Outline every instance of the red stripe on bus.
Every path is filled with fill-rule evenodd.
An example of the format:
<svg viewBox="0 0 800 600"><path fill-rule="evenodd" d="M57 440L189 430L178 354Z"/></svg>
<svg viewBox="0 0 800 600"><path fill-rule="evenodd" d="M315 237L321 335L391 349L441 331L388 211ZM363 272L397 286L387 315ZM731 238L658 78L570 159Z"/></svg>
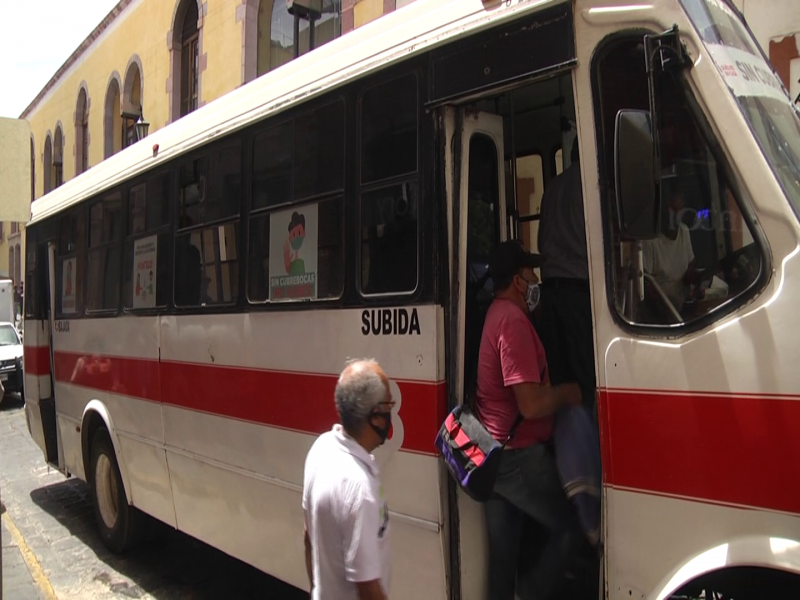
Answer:
<svg viewBox="0 0 800 600"><path fill-rule="evenodd" d="M233 367L217 367L188 363L163 362L162 368L164 386L163 395L165 403L194 410L315 434L329 430L338 420L333 400L334 391L338 376L248 369ZM434 440L444 414L445 386L441 384L400 381L398 385L402 398L399 414L404 424L404 449L431 455L435 453Z"/></svg>
<svg viewBox="0 0 800 600"><path fill-rule="evenodd" d="M23 350L24 360L24 368L26 373L37 376L50 374L50 355L48 346L24 346Z"/></svg>
<svg viewBox="0 0 800 600"><path fill-rule="evenodd" d="M794 484L800 477L800 399L677 392L666 393L606 391L599 392L599 407L604 475L606 485L667 495L700 499L710 502L755 507L800 514L800 492Z"/></svg>
<svg viewBox="0 0 800 600"><path fill-rule="evenodd" d="M160 401L159 365L158 360L99 355L86 355L62 351L55 351L55 377L57 382L70 383L97 390L135 397L156 402Z"/></svg>
<svg viewBox="0 0 800 600"><path fill-rule="evenodd" d="M57 382L71 383L92 389L135 397L216 415L314 434L329 430L337 420L333 394L338 376L261 370L227 366L219 366L128 358L124 357L82 355L58 351L55 356ZM397 381L402 398L399 414L404 424L404 450L435 455L434 438L445 415L446 389L445 383Z"/></svg>

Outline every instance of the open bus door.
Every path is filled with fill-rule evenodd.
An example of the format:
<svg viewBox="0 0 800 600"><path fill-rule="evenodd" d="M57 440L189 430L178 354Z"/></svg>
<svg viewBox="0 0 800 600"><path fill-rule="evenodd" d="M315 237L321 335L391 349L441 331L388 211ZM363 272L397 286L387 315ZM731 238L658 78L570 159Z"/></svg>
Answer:
<svg viewBox="0 0 800 600"><path fill-rule="evenodd" d="M477 373L477 358L484 318L493 297L488 276L488 258L492 250L507 237L504 166L503 120L501 116L473 110L468 107L446 107L442 109L447 146L445 159L448 212L448 238L450 265L450 328L449 397L452 403L460 403L474 393ZM482 506L469 498L448 478L449 492L450 598L484 600L487 590L488 544Z"/></svg>
<svg viewBox="0 0 800 600"><path fill-rule="evenodd" d="M54 380L55 368L53 346L53 333L55 325L55 316L54 312L56 288L55 257L55 242L44 242L37 244L34 257L36 269L29 273L35 278L32 286L28 285L29 293L33 293L33 320L25 325L26 383L26 412L31 435L43 451L47 462L61 469L63 468L63 457L58 439Z"/></svg>

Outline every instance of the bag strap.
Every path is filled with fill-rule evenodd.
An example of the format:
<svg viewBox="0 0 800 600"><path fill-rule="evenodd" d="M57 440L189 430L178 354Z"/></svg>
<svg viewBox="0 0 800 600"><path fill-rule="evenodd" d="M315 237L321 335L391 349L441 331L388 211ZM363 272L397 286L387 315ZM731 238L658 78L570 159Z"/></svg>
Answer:
<svg viewBox="0 0 800 600"><path fill-rule="evenodd" d="M501 445L502 449L512 440L517 429L524 419L523 415L518 414L505 440ZM464 404L473 412L478 419L478 421L481 421L480 413L477 405L476 398L477 394L469 394L465 400Z"/></svg>
<svg viewBox="0 0 800 600"><path fill-rule="evenodd" d="M520 413L513 424L505 441L503 442L501 447L504 448L512 440L517 428L523 422L524 418Z"/></svg>

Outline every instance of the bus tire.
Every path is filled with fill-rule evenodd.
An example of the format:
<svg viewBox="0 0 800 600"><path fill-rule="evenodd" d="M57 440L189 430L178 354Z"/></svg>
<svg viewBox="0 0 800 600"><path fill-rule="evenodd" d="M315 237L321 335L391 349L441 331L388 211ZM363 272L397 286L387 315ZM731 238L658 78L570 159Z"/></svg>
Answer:
<svg viewBox="0 0 800 600"><path fill-rule="evenodd" d="M91 444L90 480L94 503L94 511L99 532L105 546L114 553L121 554L132 548L141 541L144 530L144 514L128 503L113 445L107 430L102 426L95 433Z"/></svg>

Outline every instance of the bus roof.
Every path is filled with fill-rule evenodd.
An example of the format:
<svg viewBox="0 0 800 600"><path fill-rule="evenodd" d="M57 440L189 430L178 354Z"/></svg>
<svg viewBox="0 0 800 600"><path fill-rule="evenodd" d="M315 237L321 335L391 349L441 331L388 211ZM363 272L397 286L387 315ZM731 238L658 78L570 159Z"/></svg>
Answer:
<svg viewBox="0 0 800 600"><path fill-rule="evenodd" d="M112 156L32 203L32 224L153 168L211 140L233 132L380 68L469 33L512 19L533 8L558 3L564 0L522 0L514 6L486 8L481 0L419 0L340 37L317 49L266 74L151 134L145 139Z"/></svg>

